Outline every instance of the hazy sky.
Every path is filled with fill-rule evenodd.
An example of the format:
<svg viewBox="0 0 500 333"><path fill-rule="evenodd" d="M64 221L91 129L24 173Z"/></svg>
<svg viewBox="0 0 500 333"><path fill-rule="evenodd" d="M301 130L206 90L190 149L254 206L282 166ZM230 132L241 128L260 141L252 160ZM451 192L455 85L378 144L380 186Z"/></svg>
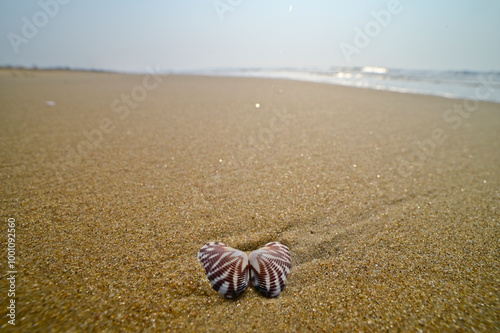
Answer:
<svg viewBox="0 0 500 333"><path fill-rule="evenodd" d="M62 66L130 71L144 71L147 66L164 70L203 69L225 67L283 67L374 66L413 69L493 70L500 71L500 1L494 0L379 0L161 0L132 1L128 0L46 0L32 1L0 0L0 65L14 65L46 67Z"/></svg>

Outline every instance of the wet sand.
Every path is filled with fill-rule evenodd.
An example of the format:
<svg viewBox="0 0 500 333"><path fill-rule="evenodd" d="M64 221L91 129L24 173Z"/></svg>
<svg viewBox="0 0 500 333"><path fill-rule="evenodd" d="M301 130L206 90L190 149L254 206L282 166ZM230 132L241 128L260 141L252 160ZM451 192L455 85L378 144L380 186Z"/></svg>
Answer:
<svg viewBox="0 0 500 333"><path fill-rule="evenodd" d="M0 71L0 168L2 221L16 219L16 327L7 324L8 284L5 275L0 286L2 329L37 332L60 331L393 331L500 331L500 105L283 80L137 75L51 71ZM209 241L218 241L249 252L271 241L283 242L292 250L293 267L285 290L276 299L266 299L250 286L238 300L228 302L212 289L196 254ZM1 276L9 271L4 255ZM2 232L6 240L7 226L3 222Z"/></svg>

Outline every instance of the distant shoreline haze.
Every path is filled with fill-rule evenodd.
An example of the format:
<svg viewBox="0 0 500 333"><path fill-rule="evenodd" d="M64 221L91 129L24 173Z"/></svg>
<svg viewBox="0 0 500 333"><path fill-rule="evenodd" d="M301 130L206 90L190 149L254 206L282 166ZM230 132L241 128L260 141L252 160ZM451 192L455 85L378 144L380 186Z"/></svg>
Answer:
<svg viewBox="0 0 500 333"><path fill-rule="evenodd" d="M493 72L458 70L426 70L394 69L382 67L373 67L368 66L364 67L273 68L227 68L182 70L184 71L155 69L155 73L162 75L174 74L179 75L228 76L284 79L340 85L406 93L412 93L462 99L500 103L500 72ZM4 66L3 69L10 70L45 70L78 71L102 73L145 74L152 70L129 72L104 69L93 69L62 67L55 67L49 68Z"/></svg>

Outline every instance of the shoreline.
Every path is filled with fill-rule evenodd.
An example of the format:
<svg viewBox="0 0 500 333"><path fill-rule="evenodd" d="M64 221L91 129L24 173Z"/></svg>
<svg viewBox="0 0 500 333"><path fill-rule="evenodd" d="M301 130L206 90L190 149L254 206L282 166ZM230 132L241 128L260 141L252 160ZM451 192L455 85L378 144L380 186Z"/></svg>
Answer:
<svg viewBox="0 0 500 333"><path fill-rule="evenodd" d="M480 71L476 72L479 81L474 82L475 89L466 93L463 91L464 87L457 86L455 91L442 91L438 92L428 87L427 89L405 86L400 84L395 86L384 86L386 80L381 80L379 84L364 82L336 81L327 76L323 77L307 76L308 71L304 72L291 71L288 75L283 74L284 70L278 70L278 74L264 70L257 70L253 72L250 70L216 70L180 71L160 71L149 68L143 71L131 72L124 72L108 70L88 69L74 69L56 68L40 69L0 67L1 70L14 72L17 71L33 74L29 72L65 72L105 74L128 75L144 75L154 73L159 76L179 76L210 77L215 78L219 77L234 78L285 80L308 83L317 83L337 86L357 88L427 96L433 96L456 100L467 100L481 102L496 103L500 104L500 97L491 97L500 90L500 82L496 81L492 81L492 75L500 75L496 72ZM437 78L428 78L429 81L422 80L428 85ZM456 73L467 73L470 71L456 71ZM471 82L461 82L465 85L471 85ZM433 88L442 89L439 84ZM382 68L386 70L402 70L400 69L392 69ZM365 74L377 74L377 72L369 72ZM353 75L352 74L342 74L351 77ZM337 73L338 76L343 73ZM417 81L422 78L416 78Z"/></svg>

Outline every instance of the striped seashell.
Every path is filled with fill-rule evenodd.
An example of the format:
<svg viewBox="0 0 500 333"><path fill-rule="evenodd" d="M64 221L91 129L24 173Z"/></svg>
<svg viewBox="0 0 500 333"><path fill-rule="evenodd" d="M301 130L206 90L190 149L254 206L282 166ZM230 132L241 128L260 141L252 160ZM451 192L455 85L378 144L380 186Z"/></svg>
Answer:
<svg viewBox="0 0 500 333"><path fill-rule="evenodd" d="M285 287L287 277L291 268L291 254L289 248L278 242L272 242L267 244L262 248L252 252L249 257L251 277L252 284L266 297L277 297Z"/></svg>
<svg viewBox="0 0 500 333"><path fill-rule="evenodd" d="M243 252L232 248L222 243L215 242L211 242L202 247L198 254L199 260L203 263L207 277L210 281L214 289L227 298L234 298L241 294L249 285L249 281L248 260L247 255Z"/></svg>
<svg viewBox="0 0 500 333"><path fill-rule="evenodd" d="M250 260L244 252L234 249L222 243L212 242L204 245L198 254L199 260L203 263L207 277L211 283L214 289L227 298L234 298L240 295L248 286L251 274L252 284L267 297L277 297L285 287L287 277L291 268L291 257L290 250L284 245L278 242L273 242L266 244L266 246L251 253Z"/></svg>

